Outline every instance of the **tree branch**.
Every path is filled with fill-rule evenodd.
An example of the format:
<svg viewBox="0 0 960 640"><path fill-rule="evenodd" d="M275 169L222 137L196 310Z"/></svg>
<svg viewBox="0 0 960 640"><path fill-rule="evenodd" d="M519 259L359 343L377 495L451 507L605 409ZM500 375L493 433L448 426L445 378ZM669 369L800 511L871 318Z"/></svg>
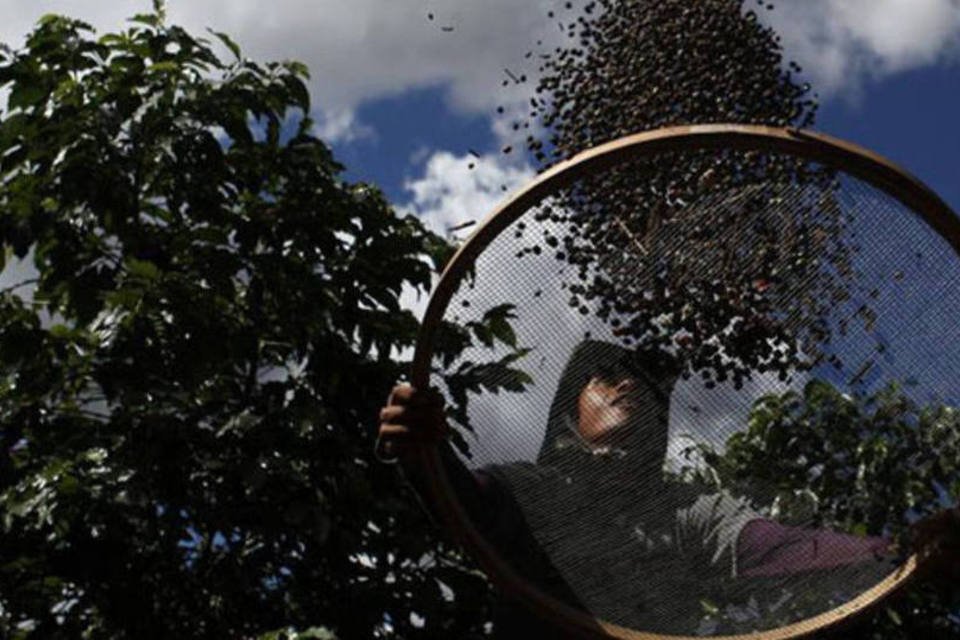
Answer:
<svg viewBox="0 0 960 640"><path fill-rule="evenodd" d="M40 278L32 278L10 286L2 289L0 289L0 294L5 294L18 288L31 284L35 284L40 282Z"/></svg>

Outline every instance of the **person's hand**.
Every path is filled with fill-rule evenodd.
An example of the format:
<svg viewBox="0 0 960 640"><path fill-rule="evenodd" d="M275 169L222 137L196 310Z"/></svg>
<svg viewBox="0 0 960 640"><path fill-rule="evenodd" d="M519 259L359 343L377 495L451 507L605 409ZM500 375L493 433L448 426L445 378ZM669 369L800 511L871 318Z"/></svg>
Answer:
<svg viewBox="0 0 960 640"><path fill-rule="evenodd" d="M445 439L450 431L443 410L443 399L440 393L433 389L420 390L408 385L397 385L391 392L385 407L381 409L379 418L380 422L376 453L380 461L393 462L417 447L436 445Z"/></svg>
<svg viewBox="0 0 960 640"><path fill-rule="evenodd" d="M911 528L911 536L913 549L918 555L924 575L928 580L938 584L956 585L960 580L960 506L956 506L918 521Z"/></svg>

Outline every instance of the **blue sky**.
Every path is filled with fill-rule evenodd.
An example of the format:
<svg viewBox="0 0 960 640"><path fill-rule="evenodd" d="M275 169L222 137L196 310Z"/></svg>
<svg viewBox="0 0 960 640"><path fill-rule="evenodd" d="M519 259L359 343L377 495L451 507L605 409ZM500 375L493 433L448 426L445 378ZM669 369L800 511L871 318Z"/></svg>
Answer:
<svg viewBox="0 0 960 640"><path fill-rule="evenodd" d="M497 141L491 131L489 116L479 113L463 113L452 110L447 104L443 86L411 90L400 95L371 101L360 106L357 112L358 118L377 133L353 141L333 144L338 159L348 168L348 177L371 181L381 187L392 202L405 202L411 196L403 185L422 174L430 149L445 149L461 155L473 150L479 153L495 153Z"/></svg>
<svg viewBox="0 0 960 640"><path fill-rule="evenodd" d="M960 64L945 63L906 70L868 82L856 95L837 94L828 96L821 105L815 129L858 143L888 157L927 183L956 210L960 210L960 110ZM357 110L358 118L375 133L349 142L335 142L333 146L338 157L348 168L350 177L371 181L381 186L393 202L406 202L411 197L404 184L422 175L428 149L443 149L464 157L470 149L482 153L497 153L499 140L491 131L491 117L496 115L493 110L488 114L457 112L446 103L444 86L412 90L401 95L368 101Z"/></svg>
<svg viewBox="0 0 960 640"><path fill-rule="evenodd" d="M956 64L941 64L904 71L869 84L855 102L838 98L828 100L822 107L817 126L820 130L856 142L892 159L925 182L945 199L955 211L960 211L960 129L956 118L960 111L960 67Z"/></svg>

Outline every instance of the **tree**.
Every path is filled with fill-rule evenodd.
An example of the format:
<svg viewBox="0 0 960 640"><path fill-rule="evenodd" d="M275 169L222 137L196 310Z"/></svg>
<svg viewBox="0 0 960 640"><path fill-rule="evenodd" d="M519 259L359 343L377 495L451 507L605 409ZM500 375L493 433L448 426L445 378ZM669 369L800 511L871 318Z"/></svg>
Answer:
<svg viewBox="0 0 960 640"><path fill-rule="evenodd" d="M398 217L373 185L346 183L328 147L313 134L305 66L295 62L259 64L244 58L228 35L210 32L234 57L222 61L209 42L166 22L161 1L152 13L134 16L127 30L95 37L86 23L60 16L43 16L20 51L5 50L0 58L0 85L10 92L0 127L0 242L21 259L33 248L39 282L32 302L3 291L0 311L0 636L15 638L249 637L301 628L300 637L434 637L468 637L486 621L487 583L436 531L391 469L371 457L377 410L409 364L394 356L413 344L418 323L398 302L404 286L424 290L452 248L410 216ZM54 312L60 320L44 327L40 312Z"/></svg>
<svg viewBox="0 0 960 640"><path fill-rule="evenodd" d="M914 520L933 515L960 498L960 416L956 408L938 404L920 407L905 389L894 384L868 396L848 396L826 381L814 379L799 393L792 391L764 396L756 400L746 429L729 437L722 452L702 443L690 447L701 455L706 467L689 467L693 479L749 496L770 517L791 524L825 527L858 535L887 535L908 545L905 513ZM844 630L844 637L883 639L930 637L955 637L960 631L960 588L938 589L919 581L910 585L906 592L868 616L854 629Z"/></svg>

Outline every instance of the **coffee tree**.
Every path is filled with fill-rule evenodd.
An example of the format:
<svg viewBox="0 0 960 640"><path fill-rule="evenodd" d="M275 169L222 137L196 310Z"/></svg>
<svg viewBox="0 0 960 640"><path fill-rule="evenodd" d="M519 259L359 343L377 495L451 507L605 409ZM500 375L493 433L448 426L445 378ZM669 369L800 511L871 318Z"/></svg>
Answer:
<svg viewBox="0 0 960 640"><path fill-rule="evenodd" d="M848 396L826 381L814 379L801 390L763 396L754 403L746 429L729 437L722 451L701 443L690 448L706 466L689 467L690 480L718 486L748 497L770 517L795 526L824 527L863 536L888 536L905 547L911 543L910 532L904 525L940 513L960 498L960 414L956 408L941 404L920 405L901 385L893 384L867 396ZM856 627L842 630L843 638L884 638L950 637L960 633L960 588L921 580L864 618ZM731 631L749 632L732 620L725 620ZM934 574L946 567L933 567Z"/></svg>
<svg viewBox="0 0 960 640"><path fill-rule="evenodd" d="M315 136L303 64L248 61L228 36L212 32L206 40L166 22L160 2L152 13L135 16L126 30L97 37L84 22L53 15L42 17L21 51L4 50L0 59L0 84L9 96L0 124L0 239L7 256L32 257L39 275L31 300L17 282L0 297L0 636L11 638L283 637L290 628L304 637L468 637L483 630L488 592L486 581L441 538L391 468L375 462L372 451L378 409L409 364L394 357L413 344L418 323L398 302L404 286L424 290L453 248L411 216L398 217L373 185L347 183L328 147ZM477 326L454 348L464 348L490 327Z"/></svg>

